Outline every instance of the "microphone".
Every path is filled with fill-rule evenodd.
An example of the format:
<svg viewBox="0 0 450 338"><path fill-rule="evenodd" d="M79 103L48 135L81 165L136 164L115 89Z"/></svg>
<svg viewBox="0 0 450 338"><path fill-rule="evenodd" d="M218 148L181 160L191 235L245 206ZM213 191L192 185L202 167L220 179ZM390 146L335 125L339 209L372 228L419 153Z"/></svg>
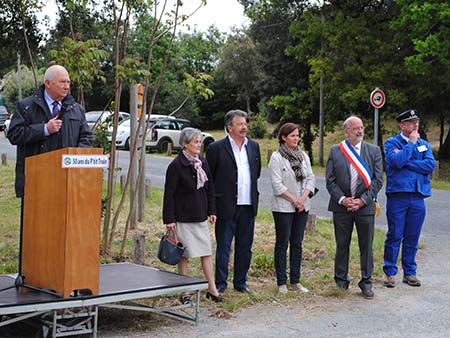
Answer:
<svg viewBox="0 0 450 338"><path fill-rule="evenodd" d="M63 102L62 105L61 109L58 113L57 118L58 119L62 120L62 115L63 117L64 113L67 109L67 104Z"/></svg>

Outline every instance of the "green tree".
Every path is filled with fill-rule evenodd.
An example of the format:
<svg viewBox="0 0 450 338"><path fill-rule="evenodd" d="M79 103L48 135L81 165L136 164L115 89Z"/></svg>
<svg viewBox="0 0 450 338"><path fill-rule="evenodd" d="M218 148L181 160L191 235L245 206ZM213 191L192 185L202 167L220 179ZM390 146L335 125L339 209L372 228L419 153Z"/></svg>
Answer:
<svg viewBox="0 0 450 338"><path fill-rule="evenodd" d="M222 47L225 41L225 35L218 30L215 26L210 26L206 32L200 32L195 30L191 33L183 33L179 34L174 44L173 53L171 59L171 63L168 68L172 73L176 69L180 69L184 72L190 73L199 72L209 74L213 74L219 61L221 47Z"/></svg>
<svg viewBox="0 0 450 338"><path fill-rule="evenodd" d="M304 149L308 154L312 162L313 160L312 144L314 140L314 135L312 129L313 120L311 106L311 99L313 96L309 91L301 91L295 88L294 87L289 95L282 95L274 96L269 102L270 105L282 111L283 115L279 123L283 124L284 122L293 121L297 123L301 126L300 130L300 135Z"/></svg>
<svg viewBox="0 0 450 338"><path fill-rule="evenodd" d="M415 99L415 107L424 114L438 117L441 127L439 159L450 159L450 128L445 132L445 124L449 119L447 99L450 93L450 4L446 1L435 0L431 1L405 0L397 0L396 2L400 7L400 16L390 24L392 28L401 31L409 37L410 42L407 46L408 52L404 59L407 70L414 78L415 90L410 93ZM448 133L445 142L443 142L445 133Z"/></svg>
<svg viewBox="0 0 450 338"><path fill-rule="evenodd" d="M238 31L229 36L223 48L221 55L221 61L218 68L223 72L225 79L229 81L237 91L237 99L245 102L246 109L249 114L252 110L252 99L255 106L256 102L256 82L257 78L256 59L256 52L254 43L250 37L244 31Z"/></svg>
<svg viewBox="0 0 450 338"><path fill-rule="evenodd" d="M33 53L39 52L39 45L42 40L42 36L39 32L36 13L42 5L41 1L37 0L0 0L0 32L2 51L0 55L0 76L16 67L17 61L17 53L19 53L27 58L22 57L22 62L26 62L30 67L33 74L35 74L34 57ZM35 87L38 85L36 76L34 76Z"/></svg>
<svg viewBox="0 0 450 338"><path fill-rule="evenodd" d="M389 104L381 110L382 116L389 117L405 107L407 100L407 93L410 83L402 63L402 54L398 48L404 44L404 38L389 28L389 22L395 18L396 6L390 1L377 1L361 0L334 2L317 7L312 7L301 16L298 21L291 26L291 30L298 43L288 49L288 53L297 57L300 62L306 62L310 68L309 79L311 93L314 97L314 102L318 102L320 77L324 79L326 121L330 130L338 119L340 120L351 114L361 115L370 126L373 109L369 103L369 94L376 87L383 88L389 100ZM369 136L373 128L367 128Z"/></svg>
<svg viewBox="0 0 450 338"><path fill-rule="evenodd" d="M99 48L101 45L101 41L95 39L84 41L80 41L65 37L63 39L61 48L59 51L53 50L49 51L49 56L53 58L59 64L64 65L70 75L71 80L77 89L78 95L78 102L83 106L85 105L84 98L84 88L92 88L92 82L96 79L106 82L101 69L101 64L107 57L109 53Z"/></svg>
<svg viewBox="0 0 450 338"><path fill-rule="evenodd" d="M239 2L244 6L245 12L250 18L252 23L248 29L248 33L255 43L256 55L256 66L258 70L258 77L256 81L256 87L259 100L263 103L268 101L271 97L279 95L289 95L294 88L301 90L307 88L308 70L306 63L300 62L294 56L286 54L286 49L296 42L290 30L290 26L297 21L302 14L308 7L308 1L302 0L262 0L258 1L250 0L240 0ZM278 122L285 111L281 109L277 109L273 107L269 108L268 119L272 122Z"/></svg>
<svg viewBox="0 0 450 338"><path fill-rule="evenodd" d="M8 109L11 113L15 113L15 105L17 104L19 96L18 72L16 70L12 70L6 74L1 80L4 86L2 93L8 103ZM31 96L35 90L34 76L31 70L27 66L23 65L21 66L22 82L22 93L23 97ZM43 83L43 71L38 71L37 76L39 83Z"/></svg>

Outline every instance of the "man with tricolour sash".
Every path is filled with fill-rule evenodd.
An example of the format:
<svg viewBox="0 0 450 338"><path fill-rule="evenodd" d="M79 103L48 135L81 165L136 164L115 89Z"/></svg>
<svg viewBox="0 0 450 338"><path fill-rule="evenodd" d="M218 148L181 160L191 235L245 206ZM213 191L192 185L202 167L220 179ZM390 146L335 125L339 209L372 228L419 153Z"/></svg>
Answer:
<svg viewBox="0 0 450 338"><path fill-rule="evenodd" d="M372 247L374 232L375 215L377 211L377 195L383 184L383 167L381 151L379 147L363 141L364 133L364 126L362 120L355 116L351 116L344 121L343 127L346 139L340 143L331 146L326 169L326 184L330 197L328 210L333 212L333 219L336 243L335 267L334 277L337 288L348 289L350 282L348 274L350 245L354 224L357 230L360 252L361 278L358 284L364 298L369 299L375 297L372 288L373 254Z"/></svg>

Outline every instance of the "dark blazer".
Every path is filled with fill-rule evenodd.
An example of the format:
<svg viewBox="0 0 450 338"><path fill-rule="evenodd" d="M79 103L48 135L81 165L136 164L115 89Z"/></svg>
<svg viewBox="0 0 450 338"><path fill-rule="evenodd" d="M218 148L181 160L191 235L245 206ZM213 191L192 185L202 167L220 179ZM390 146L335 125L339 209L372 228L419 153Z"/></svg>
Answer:
<svg viewBox="0 0 450 338"><path fill-rule="evenodd" d="M206 159L200 157L203 169L207 175L208 180L202 188L197 189L197 174L193 166L187 159L181 151L178 156L168 166L166 173L163 208L163 220L164 224L168 224L178 222L202 222L206 220L209 215L215 215L214 185L212 183L212 177Z"/></svg>
<svg viewBox="0 0 450 338"><path fill-rule="evenodd" d="M18 103L16 108L17 112L13 115L7 137L12 145L17 145L16 176L15 188L17 197L23 197L24 183L25 179L24 174L24 166L26 157L39 154L66 147L91 147L94 137L91 130L87 124L83 108L82 108L69 93L62 101L62 108L60 113L60 117L63 123L60 132L45 136L44 131L44 126L52 117L51 113L44 97L44 84L31 96L26 98Z"/></svg>
<svg viewBox="0 0 450 338"><path fill-rule="evenodd" d="M343 196L351 196L350 187L351 176L350 167L350 163L340 149L338 144L334 144L330 150L326 170L326 183L327 189L330 195L328 210L334 212L347 212L346 208L342 205L338 204L339 199ZM375 214L375 205L373 202L374 197L377 195L383 184L383 163L380 148L376 146L363 141L361 144L361 150L360 155L370 169L373 176L371 186L367 189L361 177L358 178L358 183L355 196L362 199L368 204L356 212L359 214L366 215Z"/></svg>
<svg viewBox="0 0 450 338"><path fill-rule="evenodd" d="M237 203L237 180L238 172L235 159L229 138L226 137L209 145L206 156L209 164L215 187L215 192L217 211L217 216L223 219L231 219L235 215ZM259 144L249 139L246 148L247 152L250 170L251 180L251 200L255 217L257 213L259 194L257 185L257 181L260 176L261 170L261 160Z"/></svg>

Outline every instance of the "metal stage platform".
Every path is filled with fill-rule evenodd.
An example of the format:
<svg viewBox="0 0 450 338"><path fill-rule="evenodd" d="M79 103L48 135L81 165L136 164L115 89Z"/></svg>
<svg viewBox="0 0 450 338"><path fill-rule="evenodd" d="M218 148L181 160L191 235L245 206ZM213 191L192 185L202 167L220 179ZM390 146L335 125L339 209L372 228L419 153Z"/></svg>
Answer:
<svg viewBox="0 0 450 338"><path fill-rule="evenodd" d="M0 327L31 318L39 316L42 324L43 336L47 337L50 333L52 338L57 337L90 333L97 338L98 308L103 307L152 312L197 324L199 319L200 291L206 289L208 285L205 280L181 275L145 266L128 263L119 263L101 265L100 270L99 294L66 298L59 297L21 287L8 289L0 292ZM170 294L177 294L184 292L195 292L194 305L180 305L157 308L133 302L135 300ZM0 290L14 285L15 275L0 275Z"/></svg>

